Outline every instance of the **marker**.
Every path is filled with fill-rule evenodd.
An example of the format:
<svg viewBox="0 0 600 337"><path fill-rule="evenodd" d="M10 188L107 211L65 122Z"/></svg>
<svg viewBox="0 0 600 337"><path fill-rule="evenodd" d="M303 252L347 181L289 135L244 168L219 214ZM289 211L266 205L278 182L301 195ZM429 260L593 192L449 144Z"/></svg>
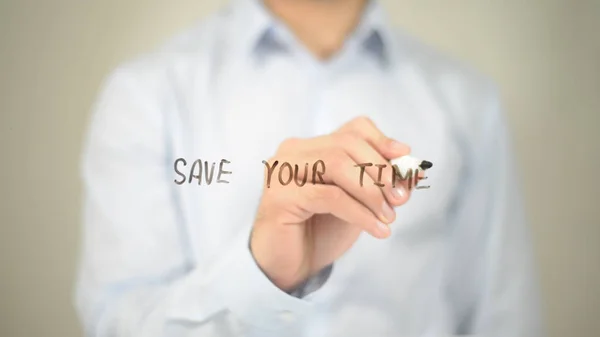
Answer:
<svg viewBox="0 0 600 337"><path fill-rule="evenodd" d="M433 166L432 162L420 159L407 155L395 159L391 161L391 165L396 165L402 176L406 176L407 173L412 169L413 172L420 170L424 171L429 169Z"/></svg>

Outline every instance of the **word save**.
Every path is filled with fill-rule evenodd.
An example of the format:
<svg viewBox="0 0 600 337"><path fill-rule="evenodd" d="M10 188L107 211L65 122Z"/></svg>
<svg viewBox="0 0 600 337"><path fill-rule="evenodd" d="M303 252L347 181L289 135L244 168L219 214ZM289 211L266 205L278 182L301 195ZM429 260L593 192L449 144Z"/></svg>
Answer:
<svg viewBox="0 0 600 337"><path fill-rule="evenodd" d="M177 175L181 177L181 180L174 179L176 184L181 185L186 182L191 183L196 178L198 185L202 185L202 174L204 171L204 179L207 185L212 184L216 162L212 163L209 170L208 161L203 162L199 159L194 162L189 170L189 177L188 177L178 169L179 164L182 164L184 168L187 164L187 161L183 158L178 158L174 163L174 168ZM228 184L230 182L222 179L221 176L225 174L231 174L232 172L223 170L224 164L228 164L231 162L223 158L219 164L219 169L216 182Z"/></svg>

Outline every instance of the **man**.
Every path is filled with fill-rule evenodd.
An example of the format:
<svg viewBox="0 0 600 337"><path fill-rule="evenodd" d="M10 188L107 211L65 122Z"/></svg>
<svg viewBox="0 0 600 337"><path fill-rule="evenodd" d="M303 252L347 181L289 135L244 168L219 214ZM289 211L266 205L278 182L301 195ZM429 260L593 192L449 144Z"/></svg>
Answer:
<svg viewBox="0 0 600 337"><path fill-rule="evenodd" d="M487 79L390 28L378 4L362 0L318 1L314 0L238 0L156 51L119 67L107 80L96 105L84 152L83 171L86 192L83 254L76 303L88 336L505 336L537 336L540 332L533 266L513 160L496 91ZM409 154L435 163L424 182L430 189L408 188L407 181L394 184L390 160ZM285 185L294 167L294 182ZM307 168L307 182L302 185L303 169ZM361 164L367 164L360 184Z"/></svg>

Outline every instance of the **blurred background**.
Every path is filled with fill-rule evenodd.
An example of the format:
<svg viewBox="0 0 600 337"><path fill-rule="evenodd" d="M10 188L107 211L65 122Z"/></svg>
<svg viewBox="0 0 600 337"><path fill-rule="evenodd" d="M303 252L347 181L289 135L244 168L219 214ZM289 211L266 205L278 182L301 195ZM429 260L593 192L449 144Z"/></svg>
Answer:
<svg viewBox="0 0 600 337"><path fill-rule="evenodd" d="M80 233L80 186L78 166L81 144L91 107L104 76L120 63L153 48L223 5L226 1L208 0L140 0L66 1L0 0L0 336L82 336L71 302ZM600 133L600 0L484 0L390 0L382 2L394 24L446 53L469 63L496 80L502 90L518 156L522 164L522 176L541 283L545 321L550 337L600 336Z"/></svg>

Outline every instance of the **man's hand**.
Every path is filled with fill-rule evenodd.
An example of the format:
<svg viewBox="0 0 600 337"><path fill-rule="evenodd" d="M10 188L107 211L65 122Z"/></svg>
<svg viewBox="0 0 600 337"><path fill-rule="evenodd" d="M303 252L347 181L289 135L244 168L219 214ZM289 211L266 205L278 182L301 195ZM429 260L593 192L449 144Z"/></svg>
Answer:
<svg viewBox="0 0 600 337"><path fill-rule="evenodd" d="M306 183L301 188L294 181L283 187L277 178L278 168L273 171L269 188L265 187L257 213L250 244L252 254L263 272L282 290L289 291L309 277L333 262L349 249L363 230L377 238L387 238L390 234L389 224L396 219L393 207L402 205L408 200L410 192L405 184L396 183L396 188L392 188L392 169L388 160L409 154L411 150L408 146L389 139L368 118L356 118L332 134L308 139L288 139L281 144L274 158L268 161L271 168L275 161L298 165L298 179L301 184L304 174L305 164L309 163ZM312 183L312 164L321 159L325 164L326 170L322 177L324 185L317 179L316 184ZM374 163L365 168L362 188L358 180L360 169L356 165L363 163ZM379 180L379 164L388 164ZM381 188L373 183L382 181L385 186Z"/></svg>

